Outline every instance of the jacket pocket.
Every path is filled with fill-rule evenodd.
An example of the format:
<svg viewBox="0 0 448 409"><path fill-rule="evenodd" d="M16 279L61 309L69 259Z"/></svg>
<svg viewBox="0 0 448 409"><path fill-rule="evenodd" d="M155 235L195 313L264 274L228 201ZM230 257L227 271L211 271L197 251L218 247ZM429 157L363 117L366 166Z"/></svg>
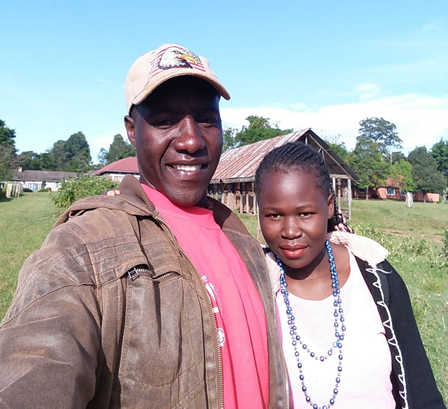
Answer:
<svg viewBox="0 0 448 409"><path fill-rule="evenodd" d="M185 280L176 271L152 271L142 268L137 268L128 274L126 294L126 308L121 360L119 372L121 403L124 407L148 407L148 402L153 407L188 407L191 402L204 399L204 367L202 326L200 301L190 287L191 283Z"/></svg>

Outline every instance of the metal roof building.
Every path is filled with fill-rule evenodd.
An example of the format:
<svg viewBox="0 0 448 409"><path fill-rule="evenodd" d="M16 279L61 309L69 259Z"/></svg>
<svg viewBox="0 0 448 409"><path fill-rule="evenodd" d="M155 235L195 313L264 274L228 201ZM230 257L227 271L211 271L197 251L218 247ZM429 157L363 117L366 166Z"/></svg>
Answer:
<svg viewBox="0 0 448 409"><path fill-rule="evenodd" d="M253 187L256 169L265 155L275 148L290 142L298 141L310 145L321 154L330 170L334 188L340 202L341 193L342 189L347 189L349 197L349 208L351 203L351 183L359 180L358 175L350 169L346 163L330 148L328 144L309 128L229 150L223 153L218 166L210 183L209 194L220 200L231 208L238 209L242 213L258 213Z"/></svg>
<svg viewBox="0 0 448 409"><path fill-rule="evenodd" d="M211 183L223 183L245 182L254 181L255 173L258 166L265 155L275 148L283 145L289 142L299 141L312 146L322 155L330 170L331 175L345 179L350 179L355 182L360 179L329 146L329 145L309 128L303 130L261 141L252 144L229 150L223 153L216 171L212 179Z"/></svg>

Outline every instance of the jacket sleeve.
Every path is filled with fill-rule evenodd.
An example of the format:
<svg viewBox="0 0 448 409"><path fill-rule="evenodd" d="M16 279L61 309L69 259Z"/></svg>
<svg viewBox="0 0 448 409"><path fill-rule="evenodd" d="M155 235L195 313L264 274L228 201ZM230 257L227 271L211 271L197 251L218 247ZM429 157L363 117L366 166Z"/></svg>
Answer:
<svg viewBox="0 0 448 409"><path fill-rule="evenodd" d="M384 271L391 271L391 274L386 275L389 285L389 307L392 318L392 324L398 347L401 352L405 376L406 387L410 409L445 409L442 397L437 387L418 329L413 313L409 296L407 289L401 277L386 260L383 264ZM396 367L398 357L392 357L393 361L393 366Z"/></svg>
<svg viewBox="0 0 448 409"><path fill-rule="evenodd" d="M95 375L100 343L100 315L95 295L95 288L86 271L86 264L82 260L85 256L81 246L72 245L76 238L59 228L51 233L41 248L26 261L19 275L19 284L12 304L0 327L0 406L7 408L85 408L94 395L95 389Z"/></svg>

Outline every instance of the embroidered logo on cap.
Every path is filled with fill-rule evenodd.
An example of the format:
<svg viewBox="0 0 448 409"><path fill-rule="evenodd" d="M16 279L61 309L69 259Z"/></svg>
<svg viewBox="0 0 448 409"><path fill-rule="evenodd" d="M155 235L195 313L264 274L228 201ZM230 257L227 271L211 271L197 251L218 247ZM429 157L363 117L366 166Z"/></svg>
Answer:
<svg viewBox="0 0 448 409"><path fill-rule="evenodd" d="M178 68L184 68L197 70L201 72L206 72L203 64L198 56L192 52L184 48L177 46L170 46L170 47L160 50L152 62L150 71L148 77L148 83L156 75L166 70Z"/></svg>

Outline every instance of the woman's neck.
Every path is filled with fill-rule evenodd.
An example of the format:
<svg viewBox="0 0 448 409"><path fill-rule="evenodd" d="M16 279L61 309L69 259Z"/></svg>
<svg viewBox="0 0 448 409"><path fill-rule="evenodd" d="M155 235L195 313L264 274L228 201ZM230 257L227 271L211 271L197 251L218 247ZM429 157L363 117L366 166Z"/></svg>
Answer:
<svg viewBox="0 0 448 409"><path fill-rule="evenodd" d="M309 300L321 300L327 298L333 294L332 282L330 270L330 265L325 245L322 250L312 263L300 269L293 269L283 264L286 280L289 292L298 297ZM344 285L348 278L350 272L349 261L349 256L347 250L342 246L336 245L332 245L333 252L335 259L336 269L338 273L338 279L340 283L340 289Z"/></svg>

